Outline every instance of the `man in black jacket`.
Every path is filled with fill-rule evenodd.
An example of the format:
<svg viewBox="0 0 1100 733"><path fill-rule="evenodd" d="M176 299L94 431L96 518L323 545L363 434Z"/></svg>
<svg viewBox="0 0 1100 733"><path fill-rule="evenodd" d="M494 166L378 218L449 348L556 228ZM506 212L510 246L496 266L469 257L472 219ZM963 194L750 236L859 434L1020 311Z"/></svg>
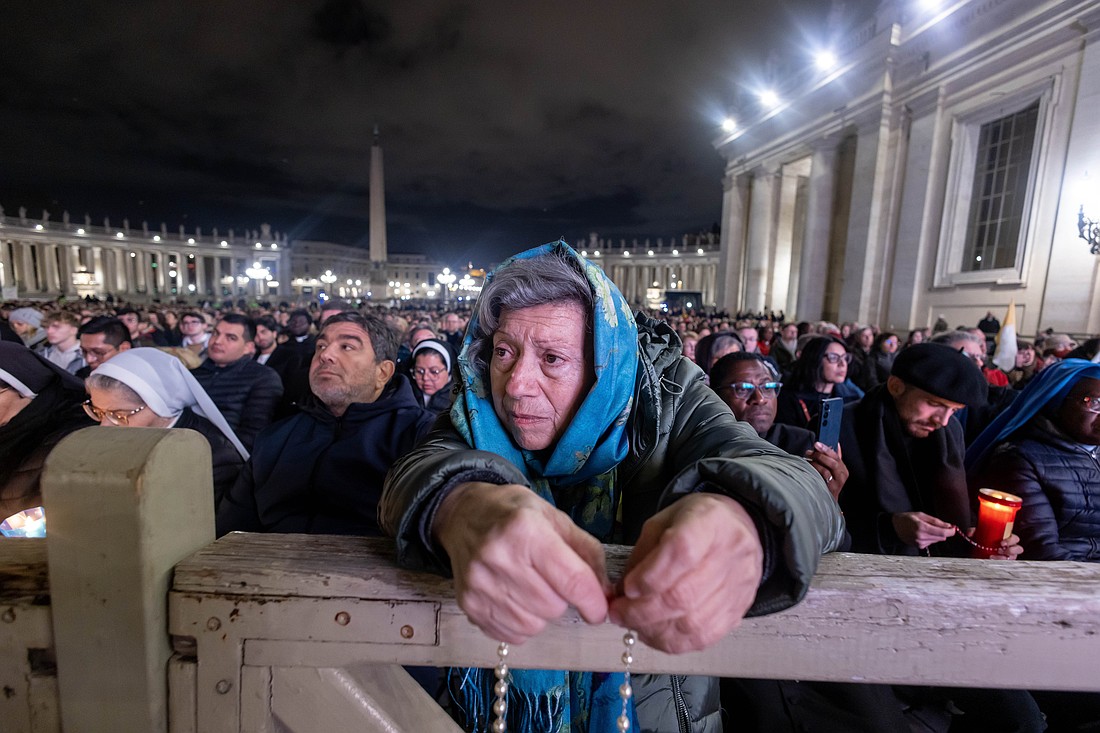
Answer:
<svg viewBox="0 0 1100 733"><path fill-rule="evenodd" d="M274 370L253 361L255 330L254 322L243 315L230 313L224 316L215 327L207 346L207 359L191 372L211 398L244 446L251 450L257 434L273 421L276 406L283 392L282 382Z"/></svg>
<svg viewBox="0 0 1100 733"><path fill-rule="evenodd" d="M308 399L300 413L276 423L259 435L249 460L229 496L224 499L217 514L218 535L237 530L296 533L379 535L377 508L384 477L394 460L410 450L431 423L431 415L418 404L406 377L394 374L398 339L391 329L376 318L348 311L332 317L322 327L308 376L314 399Z"/></svg>

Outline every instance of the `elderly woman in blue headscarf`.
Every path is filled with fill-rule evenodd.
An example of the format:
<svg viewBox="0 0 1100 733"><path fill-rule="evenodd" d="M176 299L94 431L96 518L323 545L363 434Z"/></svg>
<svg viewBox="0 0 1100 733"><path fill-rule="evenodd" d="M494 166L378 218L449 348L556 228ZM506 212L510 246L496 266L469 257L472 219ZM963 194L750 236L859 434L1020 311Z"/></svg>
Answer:
<svg viewBox="0 0 1100 733"><path fill-rule="evenodd" d="M1024 500L1013 528L1024 550L1020 559L1100 561L1100 364L1080 359L1066 359L1041 371L1021 393L1019 398L983 431L966 453L972 493L985 486L1019 495Z"/></svg>
<svg viewBox="0 0 1100 733"><path fill-rule="evenodd" d="M844 524L821 478L803 461L765 443L706 387L702 370L681 355L681 343L673 329L642 314L634 315L608 276L561 241L516 255L491 273L475 307L459 359L459 391L450 412L416 450L395 464L387 480L380 509L381 526L397 538L399 558L404 565L454 574L459 607L492 639L520 643L574 606L587 623L611 622L637 631L643 642L672 654L703 648L720 639L746 615L773 612L796 603L803 596L821 553L836 548ZM613 730L620 711L621 674L510 670L507 710L509 730ZM680 730L682 717L697 731L720 729L716 680L700 677L635 677L629 708L631 730ZM464 670L451 673L449 688L467 730L487 731L493 719L492 671ZM634 544L625 576L616 584L606 575L603 543Z"/></svg>

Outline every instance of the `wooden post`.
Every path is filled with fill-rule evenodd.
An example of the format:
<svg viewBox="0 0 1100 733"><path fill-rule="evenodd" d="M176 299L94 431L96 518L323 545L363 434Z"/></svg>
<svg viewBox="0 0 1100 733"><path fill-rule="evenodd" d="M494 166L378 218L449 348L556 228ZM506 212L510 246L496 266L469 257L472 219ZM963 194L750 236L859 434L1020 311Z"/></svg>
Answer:
<svg viewBox="0 0 1100 733"><path fill-rule="evenodd" d="M167 595L174 564L214 539L212 474L209 446L200 434L187 430L94 427L77 432L63 440L49 457L42 482L46 509L49 577L63 729L103 733L125 730L158 732L167 731L167 663L171 652L167 628Z"/></svg>

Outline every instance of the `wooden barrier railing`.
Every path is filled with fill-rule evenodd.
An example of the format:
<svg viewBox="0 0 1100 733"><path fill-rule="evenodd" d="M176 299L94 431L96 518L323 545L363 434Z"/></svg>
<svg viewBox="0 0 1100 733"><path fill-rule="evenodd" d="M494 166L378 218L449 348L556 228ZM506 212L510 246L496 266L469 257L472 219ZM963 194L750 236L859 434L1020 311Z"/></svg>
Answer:
<svg viewBox="0 0 1100 733"><path fill-rule="evenodd" d="M494 665L496 644L471 625L456 606L449 580L396 568L390 541L342 537L234 534L210 544L209 479L201 482L204 446L184 432L94 429L69 437L51 457L47 484L48 539L0 541L0 707L4 730L31 731L66 731L166 730L185 731L456 730L436 705L396 665ZM834 554L824 558L807 599L791 610L749 621L704 652L671 656L642 646L635 654L635 671L794 679L1100 691L1100 568L1089 564L1006 562L900 558ZM618 670L621 628L586 625L572 613L511 653L512 667ZM608 567L620 568L627 549L611 547ZM56 655L58 685L53 685L51 649ZM49 547L49 586L46 581L46 543Z"/></svg>

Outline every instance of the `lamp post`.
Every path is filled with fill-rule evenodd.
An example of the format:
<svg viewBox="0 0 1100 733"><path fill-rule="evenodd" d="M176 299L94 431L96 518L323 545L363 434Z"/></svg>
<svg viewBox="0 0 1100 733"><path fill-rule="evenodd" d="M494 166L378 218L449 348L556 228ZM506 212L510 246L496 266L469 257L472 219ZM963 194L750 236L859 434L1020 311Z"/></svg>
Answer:
<svg viewBox="0 0 1100 733"><path fill-rule="evenodd" d="M445 267L442 272L436 276L437 283L441 286L442 290L443 302L444 307L446 307L448 302L450 286L455 282L457 278L455 274L451 272L449 268Z"/></svg>

